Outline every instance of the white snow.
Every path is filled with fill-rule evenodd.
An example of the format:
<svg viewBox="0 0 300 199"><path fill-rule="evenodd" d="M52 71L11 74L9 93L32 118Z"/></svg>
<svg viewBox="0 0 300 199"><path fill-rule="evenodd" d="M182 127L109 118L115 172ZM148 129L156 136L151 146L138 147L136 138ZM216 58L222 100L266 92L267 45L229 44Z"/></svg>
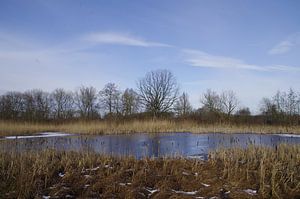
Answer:
<svg viewBox="0 0 300 199"><path fill-rule="evenodd" d="M85 168L82 169L81 173L83 173L87 171L95 171L99 169L101 167L98 166L94 168L83 169Z"/></svg>
<svg viewBox="0 0 300 199"><path fill-rule="evenodd" d="M84 175L85 178L91 178L91 176L89 175Z"/></svg>
<svg viewBox="0 0 300 199"><path fill-rule="evenodd" d="M154 189L147 187L149 188L145 188L145 191L146 189L149 193L150 192L148 196L149 197L155 193L160 191L158 190L160 189Z"/></svg>
<svg viewBox="0 0 300 199"><path fill-rule="evenodd" d="M243 191L247 193L250 195L256 195L257 194L257 190L247 189Z"/></svg>
<svg viewBox="0 0 300 199"><path fill-rule="evenodd" d="M50 199L50 196L44 196L43 194L42 198L45 199Z"/></svg>
<svg viewBox="0 0 300 199"><path fill-rule="evenodd" d="M211 186L209 184L201 183L203 186L207 187Z"/></svg>
<svg viewBox="0 0 300 199"><path fill-rule="evenodd" d="M203 155L189 155L191 156L187 156L187 158L192 159L206 160L205 159Z"/></svg>
<svg viewBox="0 0 300 199"><path fill-rule="evenodd" d="M99 169L101 167L98 166L89 170L94 171L95 171Z"/></svg>
<svg viewBox="0 0 300 199"><path fill-rule="evenodd" d="M2 139L22 139L37 138L54 137L58 137L67 136L71 135L71 134L56 132L44 132L42 133L41 133L33 135L28 135L12 136L6 136Z"/></svg>
<svg viewBox="0 0 300 199"><path fill-rule="evenodd" d="M186 172L182 172L182 174L187 176L190 175L190 174Z"/></svg>
<svg viewBox="0 0 300 199"><path fill-rule="evenodd" d="M275 135L283 137L290 137L295 138L293 137L297 138L300 138L300 135L292 134L272 134Z"/></svg>
<svg viewBox="0 0 300 199"><path fill-rule="evenodd" d="M189 192L181 191L171 190L174 192L180 194L190 195L194 195L197 194L198 191L193 191Z"/></svg>
<svg viewBox="0 0 300 199"><path fill-rule="evenodd" d="M119 183L120 187L121 186L131 185L131 183Z"/></svg>
<svg viewBox="0 0 300 199"><path fill-rule="evenodd" d="M61 172L57 175L59 175L59 177L64 177L65 175L65 174Z"/></svg>

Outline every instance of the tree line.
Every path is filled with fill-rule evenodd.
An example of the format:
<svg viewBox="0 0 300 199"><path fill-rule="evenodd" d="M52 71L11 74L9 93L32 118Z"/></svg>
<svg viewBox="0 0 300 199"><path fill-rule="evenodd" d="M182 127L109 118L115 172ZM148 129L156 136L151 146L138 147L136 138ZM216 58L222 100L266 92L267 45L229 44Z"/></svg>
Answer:
<svg viewBox="0 0 300 199"><path fill-rule="evenodd" d="M218 122L251 123L286 124L299 124L300 106L300 94L292 89L288 91L278 91L272 98L263 98L260 105L260 114L255 116L251 115L250 109L246 107L240 107L239 100L234 92L229 90L218 93L209 89L201 95L200 100L202 106L197 109L193 108L190 103L188 94L186 92L180 93L177 81L173 74L167 70L157 70L149 72L142 78L137 81L136 89L128 88L122 91L115 83L108 83L99 92L95 87L91 87L82 86L73 92L60 88L56 89L50 93L38 89L21 92L10 91L0 96L0 119L5 120L44 121L61 121L77 119L107 119L163 117L168 118L190 119L202 122Z"/></svg>

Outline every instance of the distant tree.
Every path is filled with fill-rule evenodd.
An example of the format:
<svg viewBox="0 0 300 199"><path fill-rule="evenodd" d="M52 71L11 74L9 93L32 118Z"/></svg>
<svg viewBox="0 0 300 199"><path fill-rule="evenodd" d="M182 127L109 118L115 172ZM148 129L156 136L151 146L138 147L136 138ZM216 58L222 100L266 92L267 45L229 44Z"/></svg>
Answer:
<svg viewBox="0 0 300 199"><path fill-rule="evenodd" d="M238 105L239 103L237 98L234 92L230 90L222 92L222 93L220 97L221 107L222 112L224 112L229 117L234 111Z"/></svg>
<svg viewBox="0 0 300 199"><path fill-rule="evenodd" d="M285 102L286 102L285 106L286 112L287 115L292 116L292 115L296 115L298 107L298 97L295 91L291 88L290 88L288 93L287 93Z"/></svg>
<svg viewBox="0 0 300 199"><path fill-rule="evenodd" d="M86 87L82 86L76 91L74 99L76 105L80 115L80 117L85 118L95 118L99 117L99 115L97 111L98 106L97 105L97 92L95 88L93 87Z"/></svg>
<svg viewBox="0 0 300 199"><path fill-rule="evenodd" d="M170 71L166 70L158 70L152 71L147 73L145 77L141 79L137 82L137 87L139 92L139 96L142 103L146 109L146 111L151 112L154 117L162 113L167 112L171 110L174 104L177 99L179 90L178 85L176 79Z"/></svg>
<svg viewBox="0 0 300 199"><path fill-rule="evenodd" d="M121 92L114 83L109 83L105 85L103 89L99 92L100 100L102 107L110 114L115 113L119 113L121 108Z"/></svg>
<svg viewBox="0 0 300 199"><path fill-rule="evenodd" d="M275 106L276 106L276 110L280 113L284 113L285 111L286 95L286 93L284 92L277 91L277 92L273 97L273 99L272 99Z"/></svg>
<svg viewBox="0 0 300 199"><path fill-rule="evenodd" d="M7 92L7 93L1 96L0 99L0 112L1 118L6 119L18 119L22 118L24 110L23 94L19 92Z"/></svg>
<svg viewBox="0 0 300 199"><path fill-rule="evenodd" d="M247 107L243 107L245 108L241 108L238 110L237 111L235 114L235 115L240 116L250 116L251 114L250 109Z"/></svg>
<svg viewBox="0 0 300 199"><path fill-rule="evenodd" d="M57 89L55 89L51 94L52 104L53 102L52 108L53 114L55 119L68 119L73 117L74 111L74 99L73 94L72 92L68 92L61 88Z"/></svg>
<svg viewBox="0 0 300 199"><path fill-rule="evenodd" d="M200 101L203 105L202 110L208 112L215 113L219 113L221 110L222 105L221 103L221 99L219 95L216 92L209 89L202 95Z"/></svg>
<svg viewBox="0 0 300 199"><path fill-rule="evenodd" d="M23 96L24 104L24 118L27 120L35 121L39 121L46 120L50 118L51 110L51 101L50 94L41 90L37 89L34 90L26 91Z"/></svg>
<svg viewBox="0 0 300 199"><path fill-rule="evenodd" d="M263 98L261 102L260 103L260 110L263 115L270 115L268 116L276 115L278 112L276 106L271 99L267 98Z"/></svg>
<svg viewBox="0 0 300 199"><path fill-rule="evenodd" d="M182 94L176 102L174 106L174 109L177 115L180 116L184 116L192 112L192 107L190 103L188 98L188 94L184 92Z"/></svg>
<svg viewBox="0 0 300 199"><path fill-rule="evenodd" d="M134 113L137 113L139 108L140 103L139 101L139 97L137 93L132 89L126 89L123 94L122 97L122 107L123 111L122 111L125 116L130 115Z"/></svg>

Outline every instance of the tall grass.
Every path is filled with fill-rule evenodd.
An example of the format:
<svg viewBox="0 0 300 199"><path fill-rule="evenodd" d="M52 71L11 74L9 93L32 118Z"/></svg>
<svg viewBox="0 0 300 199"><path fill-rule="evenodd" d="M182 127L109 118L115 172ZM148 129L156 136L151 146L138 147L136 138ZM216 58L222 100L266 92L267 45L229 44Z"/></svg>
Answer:
<svg viewBox="0 0 300 199"><path fill-rule="evenodd" d="M280 126L258 125L239 125L217 124L202 124L192 121L159 120L147 120L143 121L139 120L132 120L123 122L113 121L85 121L67 122L58 124L54 123L39 123L17 122L8 122L0 121L0 136L7 135L28 134L45 131L59 131L73 133L98 134L113 134L122 133L145 132L151 133L160 132L185 132L202 133L213 132L236 133L238 132L243 133L290 133L300 134L300 126Z"/></svg>
<svg viewBox="0 0 300 199"><path fill-rule="evenodd" d="M300 198L300 149L299 145L290 146L282 145L276 148L252 147L245 149L225 149L211 152L208 161L204 161L180 158L174 159L166 158L137 160L130 157L118 157L104 156L93 153L81 152L64 152L50 151L15 153L0 152L0 198L40 198L44 196L50 196L54 198L65 198L69 197L84 198L191 198L199 197L240 198ZM247 189L258 191L252 195L243 191Z"/></svg>
<svg viewBox="0 0 300 199"><path fill-rule="evenodd" d="M247 149L239 149L235 148L231 149L220 149L210 154L210 160L213 165L220 169L223 178L230 180L232 185L240 185L246 182L252 185L254 189L259 190L260 196L264 198L295 198L300 197L300 145L287 145L283 144L275 148L257 147L252 146Z"/></svg>

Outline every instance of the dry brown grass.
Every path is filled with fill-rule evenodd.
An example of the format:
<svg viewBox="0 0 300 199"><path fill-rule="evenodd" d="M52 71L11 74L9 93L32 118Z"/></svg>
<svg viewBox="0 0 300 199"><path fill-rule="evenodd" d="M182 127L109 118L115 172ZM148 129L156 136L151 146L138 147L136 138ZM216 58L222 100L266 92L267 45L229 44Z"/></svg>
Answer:
<svg viewBox="0 0 300 199"><path fill-rule="evenodd" d="M251 147L247 149L231 149L212 152L208 161L203 161L180 158L176 159L146 159L138 160L129 157L121 158L106 156L83 152L59 152L51 151L18 153L0 153L0 198L40 198L44 196L51 196L51 198L66 198L67 196L79 198L189 198L202 197L209 198L215 196L221 198L300 198L300 149L299 145L292 146L282 145L276 149ZM259 190L257 194L253 195L245 193L245 189ZM158 191L151 194L154 189Z"/></svg>
<svg viewBox="0 0 300 199"><path fill-rule="evenodd" d="M164 132L181 132L204 133L216 132L231 133L289 133L300 134L300 126L280 126L258 125L237 125L215 124L216 125L208 124L201 124L191 121L159 120L153 120L141 121L135 120L125 122L91 121L85 122L81 121L73 122L67 122L62 124L48 123L39 123L17 122L8 122L0 121L0 136L9 135L32 134L32 133L50 131L59 131L72 133L93 134L111 134L124 133L145 132L149 133Z"/></svg>

